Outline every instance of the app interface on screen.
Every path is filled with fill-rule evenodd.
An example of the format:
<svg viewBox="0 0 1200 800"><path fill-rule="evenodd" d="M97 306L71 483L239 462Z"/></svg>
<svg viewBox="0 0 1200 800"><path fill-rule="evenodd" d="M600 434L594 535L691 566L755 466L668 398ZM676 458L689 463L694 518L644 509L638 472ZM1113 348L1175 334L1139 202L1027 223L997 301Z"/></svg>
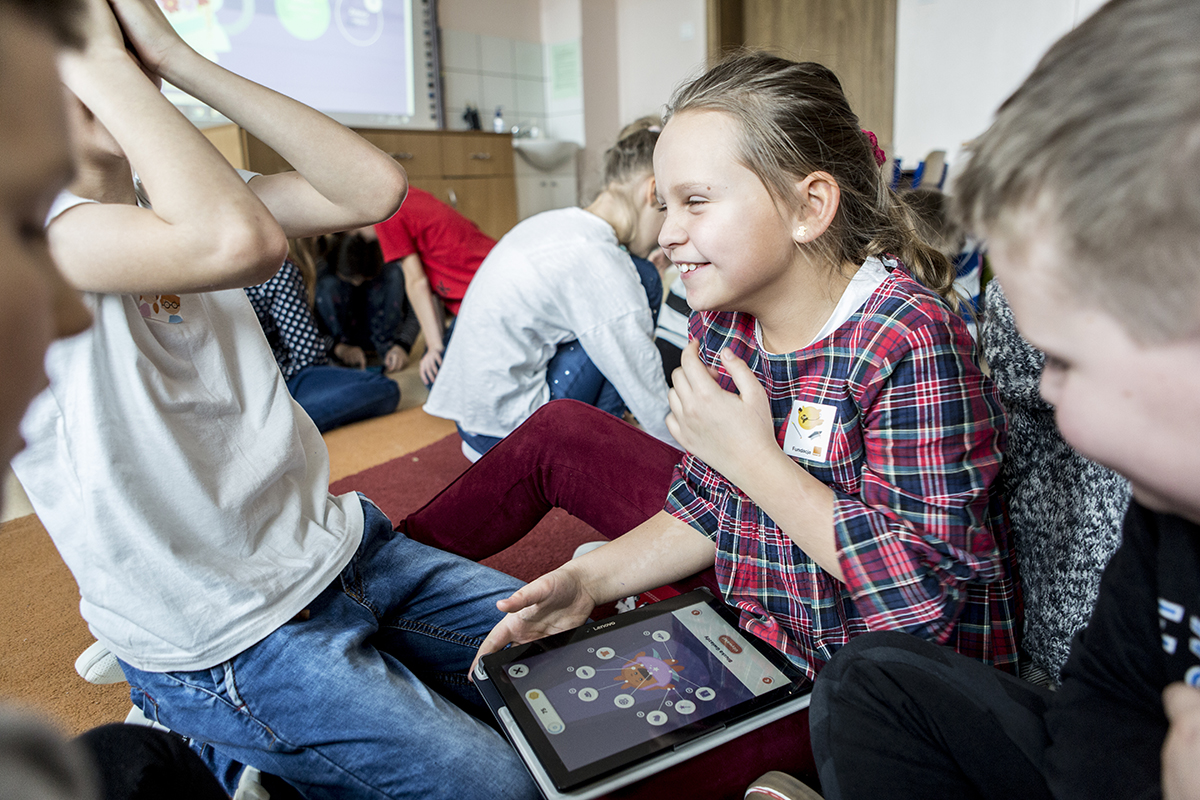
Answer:
<svg viewBox="0 0 1200 800"><path fill-rule="evenodd" d="M639 624L621 627L551 653L536 654L505 666L506 672L568 769L573 770L785 685L788 678L746 642L746 638L705 603L677 609L671 615Z"/></svg>

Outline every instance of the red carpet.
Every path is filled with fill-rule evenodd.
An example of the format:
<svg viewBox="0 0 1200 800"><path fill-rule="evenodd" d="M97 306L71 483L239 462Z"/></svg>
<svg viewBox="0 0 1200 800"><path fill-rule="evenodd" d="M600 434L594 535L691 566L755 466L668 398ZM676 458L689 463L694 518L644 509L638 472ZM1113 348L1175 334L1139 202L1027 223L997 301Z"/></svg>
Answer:
<svg viewBox="0 0 1200 800"><path fill-rule="evenodd" d="M405 455L337 481L329 487L334 494L357 490L374 502L395 522L426 504L470 465L462 454L458 435L450 435L418 451ZM566 562L580 543L605 539L588 525L556 508L534 530L515 545L487 559L483 563L525 581L530 581Z"/></svg>

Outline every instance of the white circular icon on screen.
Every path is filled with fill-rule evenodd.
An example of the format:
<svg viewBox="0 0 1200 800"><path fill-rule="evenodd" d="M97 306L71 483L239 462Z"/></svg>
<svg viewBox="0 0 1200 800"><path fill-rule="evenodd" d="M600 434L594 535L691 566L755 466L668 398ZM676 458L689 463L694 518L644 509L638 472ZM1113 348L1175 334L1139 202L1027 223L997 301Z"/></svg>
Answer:
<svg viewBox="0 0 1200 800"><path fill-rule="evenodd" d="M669 641L671 637L669 632L665 630L657 630L652 633L651 637L654 641L661 642Z"/></svg>
<svg viewBox="0 0 1200 800"><path fill-rule="evenodd" d="M708 687L700 687L695 691L695 696L698 700L705 701L709 701L715 698L716 694L712 688Z"/></svg>
<svg viewBox="0 0 1200 800"><path fill-rule="evenodd" d="M634 705L635 701L632 695L626 694L620 694L614 697L614 704L620 708L628 708Z"/></svg>
<svg viewBox="0 0 1200 800"><path fill-rule="evenodd" d="M659 710L655 710L646 715L646 721L650 724L656 726L660 726L666 723L668 720L667 714Z"/></svg>
<svg viewBox="0 0 1200 800"><path fill-rule="evenodd" d="M595 676L595 670L588 666L580 666L575 672L576 676L582 679L589 679Z"/></svg>
<svg viewBox="0 0 1200 800"><path fill-rule="evenodd" d="M514 678L522 678L529 674L529 668L522 664L513 664L508 669L508 674Z"/></svg>
<svg viewBox="0 0 1200 800"><path fill-rule="evenodd" d="M598 696L598 692L594 688L586 687L588 688L581 689L578 694L579 699L585 702L590 702L595 700Z"/></svg>
<svg viewBox="0 0 1200 800"><path fill-rule="evenodd" d="M686 715L693 713L696 709L695 704L689 700L681 700L676 703L674 707L677 712L681 714Z"/></svg>
<svg viewBox="0 0 1200 800"><path fill-rule="evenodd" d="M603 660L608 660L613 658L616 654L612 648L608 647L600 647L596 652L597 657Z"/></svg>

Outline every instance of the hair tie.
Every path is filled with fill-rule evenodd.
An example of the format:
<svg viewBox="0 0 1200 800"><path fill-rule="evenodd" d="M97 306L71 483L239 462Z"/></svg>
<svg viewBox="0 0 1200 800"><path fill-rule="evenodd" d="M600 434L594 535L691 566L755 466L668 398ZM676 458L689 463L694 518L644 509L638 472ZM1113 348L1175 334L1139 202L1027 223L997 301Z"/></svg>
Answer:
<svg viewBox="0 0 1200 800"><path fill-rule="evenodd" d="M886 155L883 150L878 145L878 141L876 135L871 131L865 129L861 129L868 139L872 147L874 159L876 163L877 167L882 167L886 160Z"/></svg>
<svg viewBox="0 0 1200 800"><path fill-rule="evenodd" d="M662 131L662 127L657 125L653 125L646 128L647 131L653 133L659 133Z"/></svg>

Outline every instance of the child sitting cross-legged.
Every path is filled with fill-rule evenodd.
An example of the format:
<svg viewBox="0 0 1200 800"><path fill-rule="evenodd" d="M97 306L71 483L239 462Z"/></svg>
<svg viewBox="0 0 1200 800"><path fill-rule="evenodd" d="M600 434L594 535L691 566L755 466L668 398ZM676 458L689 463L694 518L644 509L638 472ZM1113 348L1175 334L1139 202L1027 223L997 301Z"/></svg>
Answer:
<svg viewBox="0 0 1200 800"><path fill-rule="evenodd" d="M28 448L13 461L16 473L79 586L82 613L95 637L118 658L135 702L146 716L189 739L231 794L243 764L283 778L307 797L533 798L533 784L505 738L473 715L487 713L465 676L478 645L500 617L494 603L518 587L518 581L398 536L379 509L358 494L329 495L329 458L317 428L290 396L243 288L266 281L284 261L287 239L370 225L395 213L407 186L404 174L386 154L309 107L230 73L194 52L173 30L154 0L87 0L86 46L60 58L63 81L71 92L79 166L76 179L51 207L47 232L52 253L94 314L90 330L52 345L45 361L52 385L36 398L22 426ZM268 176L239 176L147 76L164 79L227 115L281 155L297 171ZM139 202L130 170L134 168L153 207Z"/></svg>
<svg viewBox="0 0 1200 800"><path fill-rule="evenodd" d="M658 119L646 118L628 125L605 155L604 188L586 208L561 208L530 217L509 231L488 254L468 286L424 411L455 421L463 442L463 453L473 462L547 402L561 398L580 400L622 417L627 408L652 435L670 442L663 420L667 412L667 388L653 334L657 312L662 300L662 285L656 267L644 258L652 251L663 218L655 199L652 159L660 128Z"/></svg>

